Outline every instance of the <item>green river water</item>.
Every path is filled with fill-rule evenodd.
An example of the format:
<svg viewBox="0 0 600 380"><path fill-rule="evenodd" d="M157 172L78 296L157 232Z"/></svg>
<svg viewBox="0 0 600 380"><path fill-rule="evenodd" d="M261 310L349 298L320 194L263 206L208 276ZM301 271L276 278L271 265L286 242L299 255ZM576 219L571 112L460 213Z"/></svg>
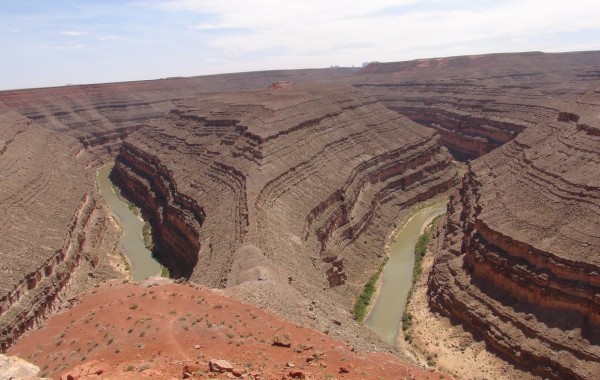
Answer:
<svg viewBox="0 0 600 380"><path fill-rule="evenodd" d="M121 227L123 232L119 240L119 248L128 259L131 267L133 281L139 281L147 279L148 277L160 275L161 271L161 265L152 257L152 253L145 246L142 234L144 224L143 220L130 209L128 203L118 196L109 177L109 175L112 169L112 165L106 165L97 172L97 178L98 192L109 206L115 218Z"/></svg>
<svg viewBox="0 0 600 380"><path fill-rule="evenodd" d="M396 341L408 294L412 285L412 275L415 258L414 253L415 246L423 226L430 219L446 212L446 202L441 202L419 210L392 239L392 243L390 247L390 257L381 274L381 290L371 312L366 321L367 326L392 345L396 345Z"/></svg>

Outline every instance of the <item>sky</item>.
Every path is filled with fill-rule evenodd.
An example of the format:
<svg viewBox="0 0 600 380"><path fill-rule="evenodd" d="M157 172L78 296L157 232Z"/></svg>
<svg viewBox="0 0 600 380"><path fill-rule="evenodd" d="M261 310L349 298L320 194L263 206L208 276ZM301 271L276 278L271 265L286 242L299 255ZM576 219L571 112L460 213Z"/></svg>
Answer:
<svg viewBox="0 0 600 380"><path fill-rule="evenodd" d="M555 1L551 0L428 0L293 0L0 0L0 90L73 84L96 83L260 70L328 67L333 66L361 66L363 62L376 61L384 62L459 55L505 52L536 51L555 52L589 50L600 50L600 0Z"/></svg>

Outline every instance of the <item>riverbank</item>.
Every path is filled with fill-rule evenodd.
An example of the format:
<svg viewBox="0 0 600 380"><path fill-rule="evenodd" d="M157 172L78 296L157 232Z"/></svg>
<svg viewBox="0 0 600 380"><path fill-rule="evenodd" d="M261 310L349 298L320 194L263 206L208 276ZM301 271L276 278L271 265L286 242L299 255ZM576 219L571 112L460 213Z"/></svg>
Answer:
<svg viewBox="0 0 600 380"><path fill-rule="evenodd" d="M429 247L422 263L422 274L414 286L413 295L407 304L407 312L413 316L411 330L412 344L405 341L402 333L398 333L398 345L421 364L433 366L458 378L478 380L489 379L509 380L516 379L532 380L536 378L515 368L497 356L486 350L485 343L474 339L472 335L463 329L461 325L453 325L449 319L430 310L427 295L427 282L434 260L435 247L442 242L440 238L442 231L443 220L436 226L432 226L432 234Z"/></svg>
<svg viewBox="0 0 600 380"><path fill-rule="evenodd" d="M145 223L136 207L121 196L110 180L109 175L113 166L108 164L96 171L96 182L98 194L103 198L110 211L111 218L118 226L121 232L117 249L121 252L127 263L124 268L129 270L131 279L135 281L140 281L152 276L157 276L161 274L161 266L152 256L152 252L147 249L143 231Z"/></svg>
<svg viewBox="0 0 600 380"><path fill-rule="evenodd" d="M394 227L388 235L386 239L386 243L384 249L386 257L385 262L389 259L391 252L391 245L394 240L394 238L417 213L424 208L429 207L437 203L444 202L448 203L448 199L447 195L442 197L436 197L413 206L406 212L399 222L395 223ZM363 321L367 320L370 316L376 302L380 295L382 282L382 276L380 274L375 285L375 291L367 308L367 311L363 319ZM435 217L431 217L428 223ZM424 225L422 229L423 230L427 227Z"/></svg>
<svg viewBox="0 0 600 380"><path fill-rule="evenodd" d="M389 236L385 247L389 261L385 266L379 280L376 285L375 295L368 309L369 313L366 319L366 325L389 343L395 345L397 335L406 300L412 285L412 276L414 261L414 246L425 223L446 210L447 199L443 198L437 198L413 207L397 225Z"/></svg>

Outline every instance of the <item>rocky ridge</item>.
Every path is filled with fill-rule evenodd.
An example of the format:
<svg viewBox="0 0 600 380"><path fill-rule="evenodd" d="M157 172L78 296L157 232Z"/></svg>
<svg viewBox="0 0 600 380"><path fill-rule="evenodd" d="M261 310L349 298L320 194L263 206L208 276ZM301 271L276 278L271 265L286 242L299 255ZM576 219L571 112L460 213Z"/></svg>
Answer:
<svg viewBox="0 0 600 380"><path fill-rule="evenodd" d="M41 321L65 300L86 286L123 275L112 264L121 258L110 256L115 252L118 230L104 204L95 193L94 170L114 158L127 136L143 127L147 121L161 117L174 107L174 101L209 91L265 85L273 80L324 80L350 74L345 69L332 70L313 70L279 71L190 78L175 78L162 80L9 91L0 92L0 178L3 184L0 190L0 208L5 216L0 224L0 259L3 264L0 285L0 345L2 352L23 332Z"/></svg>
<svg viewBox="0 0 600 380"><path fill-rule="evenodd" d="M423 60L406 63L374 64L352 78L339 79L351 71L313 71L250 73L208 77L0 92L0 164L3 168L0 207L9 222L1 226L0 236L12 236L0 250L4 262L0 320L2 350L82 288L117 275L103 254L113 251L117 232L93 189L93 171L119 154L115 176L153 222L161 258L176 274L212 287L227 287L228 294L349 341L359 349L384 349L376 337L351 321L350 306L358 291L382 258L385 234L413 202L429 198L451 186L456 178L443 144L460 159L478 157L518 135L524 135L471 165L460 195L451 202L445 247L432 277L432 305L477 330L491 345L519 364L539 363L543 376L588 376L596 370L597 281L595 257L597 142L600 131L594 116L597 93L591 93L574 104L568 102L598 83L598 52L558 54L511 54ZM380 106L377 102L437 129L441 138ZM304 86L295 83L334 79L355 85L359 90L340 85ZM219 92L279 83L267 90L228 94ZM561 316L545 317L548 310L561 310ZM486 317L490 309L498 317L493 324ZM461 258L450 261L448 251ZM577 167L586 168L580 179Z"/></svg>
<svg viewBox="0 0 600 380"><path fill-rule="evenodd" d="M5 110L1 115L4 122L0 123L5 147L0 157L0 205L3 215L0 225L0 257L2 261L0 281L0 345L3 351L22 333L42 320L57 307L59 302L88 284L115 276L114 271L110 267L107 256L98 257L95 253L99 248L106 249L105 235L117 235L113 227L107 223L107 213L98 203L93 183L86 175L82 165L76 158L78 141L67 136L58 136L46 129L38 127L22 117Z"/></svg>
<svg viewBox="0 0 600 380"><path fill-rule="evenodd" d="M556 113L571 101L600 84L600 52L554 53L531 52L452 57L388 63L372 63L351 79L354 84L374 96L388 107L420 124L435 128L442 137L443 143L458 160L474 159L483 155L511 140L526 128L537 125L541 120L555 117Z"/></svg>
<svg viewBox="0 0 600 380"><path fill-rule="evenodd" d="M450 202L443 247L438 252L429 283L429 296L432 307L462 323L512 361L544 377L594 379L600 370L600 337L597 332L600 321L600 300L598 296L600 281L600 235L600 184L598 174L600 154L600 138L595 132L600 124L600 92L596 89L575 101L549 121L527 129L514 140L491 153L471 163L459 191Z"/></svg>

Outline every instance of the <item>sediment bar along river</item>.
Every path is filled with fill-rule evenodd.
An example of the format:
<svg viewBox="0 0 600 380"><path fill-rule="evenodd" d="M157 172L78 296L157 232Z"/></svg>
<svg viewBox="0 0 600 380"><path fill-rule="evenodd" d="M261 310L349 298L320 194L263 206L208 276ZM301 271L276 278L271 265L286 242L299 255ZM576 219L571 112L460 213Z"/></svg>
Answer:
<svg viewBox="0 0 600 380"><path fill-rule="evenodd" d="M98 171L97 176L98 192L106 202L123 231L119 241L119 249L127 258L131 266L132 278L135 281L145 280L149 277L159 275L161 271L161 266L152 256L151 251L146 248L142 233L144 222L136 213L129 208L129 204L117 195L114 186L109 177L113 165L106 165Z"/></svg>
<svg viewBox="0 0 600 380"><path fill-rule="evenodd" d="M427 223L433 218L446 212L446 202L440 202L417 211L399 231L393 236L390 246L390 257L382 272L381 285L379 293L372 310L366 321L367 326L392 345L396 345L396 340L401 320L406 304L408 294L412 285L412 273L415 260L414 251L416 243L423 227Z"/></svg>

